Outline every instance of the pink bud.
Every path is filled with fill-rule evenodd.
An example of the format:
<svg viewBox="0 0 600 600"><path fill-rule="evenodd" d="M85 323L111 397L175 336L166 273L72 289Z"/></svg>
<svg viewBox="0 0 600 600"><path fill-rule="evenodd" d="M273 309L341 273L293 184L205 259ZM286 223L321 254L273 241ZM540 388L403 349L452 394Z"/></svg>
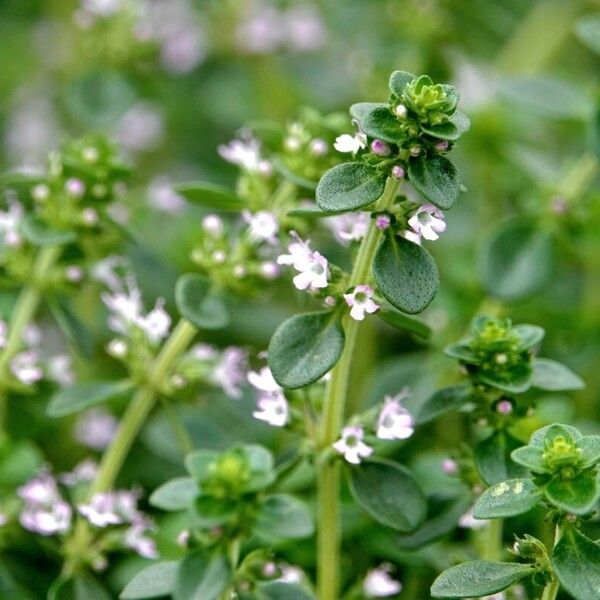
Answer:
<svg viewBox="0 0 600 600"><path fill-rule="evenodd" d="M403 179L405 175L405 171L403 167L399 165L395 165L391 170L391 174L394 178L399 179Z"/></svg>
<svg viewBox="0 0 600 600"><path fill-rule="evenodd" d="M511 401L507 399L506 399L499 401L496 405L496 409L498 413L505 415L512 413L513 409L513 405Z"/></svg>
<svg viewBox="0 0 600 600"><path fill-rule="evenodd" d="M375 139L371 144L371 150L375 155L383 157L388 157L391 153L391 149L389 145L384 141L379 139Z"/></svg>
<svg viewBox="0 0 600 600"><path fill-rule="evenodd" d="M391 224L391 219L390 214L384 213L376 216L375 221L375 226L381 230L385 230L389 228Z"/></svg>

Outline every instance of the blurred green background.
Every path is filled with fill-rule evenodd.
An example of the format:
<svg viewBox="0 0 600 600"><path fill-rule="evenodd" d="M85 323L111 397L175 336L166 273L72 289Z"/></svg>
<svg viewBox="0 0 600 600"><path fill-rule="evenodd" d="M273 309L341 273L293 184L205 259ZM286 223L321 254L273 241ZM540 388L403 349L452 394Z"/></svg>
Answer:
<svg viewBox="0 0 600 600"><path fill-rule="evenodd" d="M135 166L135 207L130 222L139 242L128 249L148 299L161 294L171 300L175 276L188 266L189 241L197 232L202 212L173 197L169 184L198 178L234 186L236 170L218 156L216 149L245 124L269 119L288 124L305 104L323 111L344 110L353 102L387 97L387 75L394 69L429 74L436 80L453 82L462 93L462 107L473 123L454 153L466 189L456 208L447 214L448 230L438 243L428 245L441 269L441 292L423 316L436 332L428 345L377 323L363 328L362 359L355 370L351 394L353 406L366 405L407 384L413 389L413 408L434 389L457 379L455 365L440 354L443 345L460 337L475 313L487 311L545 327L544 355L564 362L585 379L587 387L572 398L548 397L536 419L572 421L587 431L598 431L600 390L600 189L597 182L600 163L600 2L588 0L327 0L277 2L273 0L81 0L1 0L0 11L0 157L3 167L38 167L62 137L99 129L121 141ZM447 546L438 544L414 554L365 527L365 517L349 516L348 570L364 571L375 558L404 562L405 598L425 598L432 573L449 562ZM251 399L236 406L223 399L192 409L185 415L199 444L225 447L238 439L260 441L282 449L289 440L250 420ZM235 343L263 351L276 325L299 308L301 300L283 280L267 299L237 304L232 327L210 338L220 344ZM122 481L140 481L149 489L179 468L179 454L164 438L160 414L151 422L127 467ZM14 435L33 439L57 468L70 468L82 451L60 433L72 423L48 423L42 402L15 415ZM440 458L464 438L466 422L457 416L419 432L399 457L416 466L427 488ZM96 370L115 368L102 357L102 316L87 308L89 320L99 336ZM310 566L311 541L288 550L290 561ZM90 372L89 362L77 365L82 376ZM429 453L434 435L439 452Z"/></svg>

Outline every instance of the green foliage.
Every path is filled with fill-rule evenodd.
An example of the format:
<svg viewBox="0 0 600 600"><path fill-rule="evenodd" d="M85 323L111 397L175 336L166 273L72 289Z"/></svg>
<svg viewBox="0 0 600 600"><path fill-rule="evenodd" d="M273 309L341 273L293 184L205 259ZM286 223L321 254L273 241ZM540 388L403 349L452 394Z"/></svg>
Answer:
<svg viewBox="0 0 600 600"><path fill-rule="evenodd" d="M178 561L162 561L151 565L139 571L127 585L118 598L122 600L143 600L170 595L173 590L178 569Z"/></svg>
<svg viewBox="0 0 600 600"><path fill-rule="evenodd" d="M225 187L205 182L189 182L191 183L180 184L176 186L175 190L191 203L200 205L210 209L225 211L238 211L245 208L245 202L232 192Z"/></svg>
<svg viewBox="0 0 600 600"><path fill-rule="evenodd" d="M415 529L425 518L426 508L426 502L422 492L413 478L409 470L395 462L384 460L371 460L349 469L350 490L356 502L377 521L400 532L409 532Z"/></svg>
<svg viewBox="0 0 600 600"><path fill-rule="evenodd" d="M89 407L129 393L135 386L134 382L127 380L114 382L102 381L81 383L62 389L55 394L51 399L47 409L48 415L52 417L59 417L78 412Z"/></svg>
<svg viewBox="0 0 600 600"><path fill-rule="evenodd" d="M460 188L456 168L445 156L435 156L430 158L419 157L411 159L408 164L408 173L410 182L425 199L444 210L450 209L458 199Z"/></svg>
<svg viewBox="0 0 600 600"><path fill-rule="evenodd" d="M293 496L285 494L273 494L265 497L260 503L255 527L255 531L262 537L268 539L292 539L309 537L314 533L314 527L312 517L305 504Z"/></svg>
<svg viewBox="0 0 600 600"><path fill-rule="evenodd" d="M292 389L306 386L320 379L337 363L344 347L344 331L340 323L339 314L326 311L296 315L290 318L280 325L271 338L268 353L269 365L274 377L281 386Z"/></svg>
<svg viewBox="0 0 600 600"><path fill-rule="evenodd" d="M473 510L474 517L480 519L492 519L512 517L529 511L539 503L542 493L531 479L514 479L498 483L487 489L477 500Z"/></svg>
<svg viewBox="0 0 600 600"><path fill-rule="evenodd" d="M176 302L181 315L197 327L201 329L219 329L225 327L229 321L229 316L222 299L211 291L212 284L208 279L200 275L192 274L185 274L178 279L175 290Z"/></svg>
<svg viewBox="0 0 600 600"><path fill-rule="evenodd" d="M186 556L177 566L173 591L173 600L217 600L230 582L231 572L226 558L220 555L208 556L203 552L199 551Z"/></svg>

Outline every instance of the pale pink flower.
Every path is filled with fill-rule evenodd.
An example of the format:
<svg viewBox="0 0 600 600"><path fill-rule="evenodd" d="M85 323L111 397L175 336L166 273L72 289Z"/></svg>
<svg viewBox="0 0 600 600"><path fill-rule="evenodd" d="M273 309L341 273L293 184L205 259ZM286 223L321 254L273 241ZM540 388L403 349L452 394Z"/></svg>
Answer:
<svg viewBox="0 0 600 600"><path fill-rule="evenodd" d="M348 426L343 429L341 438L333 444L333 448L338 452L343 455L346 461L352 464L360 464L361 460L372 455L374 450L369 446L363 442L364 434L363 428L359 426Z"/></svg>
<svg viewBox="0 0 600 600"><path fill-rule="evenodd" d="M331 217L324 220L325 225L330 229L337 240L342 244L347 244L354 241L360 241L366 234L369 226L370 218L369 213L365 212L357 212L353 213L347 213Z"/></svg>
<svg viewBox="0 0 600 600"><path fill-rule="evenodd" d="M75 439L80 443L94 450L102 450L108 446L116 434L118 427L118 421L111 413L102 408L92 408L80 415L75 426Z"/></svg>
<svg viewBox="0 0 600 600"><path fill-rule="evenodd" d="M290 265L300 273L293 278L294 286L300 290L312 289L311 290L324 288L328 286L328 260L316 251L312 251L310 247L310 240L304 241L294 232L290 232L296 241L289 244L288 249L288 254L282 254L277 259L277 264Z"/></svg>
<svg viewBox="0 0 600 600"><path fill-rule="evenodd" d="M402 590L402 586L400 582L392 578L390 574L391 565L387 564L382 565L369 571L363 582L363 593L369 598L376 598L392 596L398 594Z"/></svg>
<svg viewBox="0 0 600 600"><path fill-rule="evenodd" d="M10 367L13 374L20 382L26 385L31 385L43 378L43 369L38 365L39 357L37 351L25 351L16 355L11 362Z"/></svg>
<svg viewBox="0 0 600 600"><path fill-rule="evenodd" d="M253 411L253 417L276 427L283 427L289 422L289 408L287 400L282 392L274 392L272 393L263 393L257 400L257 410Z"/></svg>
<svg viewBox="0 0 600 600"><path fill-rule="evenodd" d="M354 135L347 134L343 134L337 137L334 143L334 148L341 153L350 153L355 154L360 150L366 148L367 144L367 138L365 134L361 132L359 132Z"/></svg>
<svg viewBox="0 0 600 600"><path fill-rule="evenodd" d="M226 395L234 399L240 399L242 394L241 387L246 378L247 366L247 355L246 351L238 347L230 346L223 351L219 361L211 373L211 378L212 382L222 388Z"/></svg>
<svg viewBox="0 0 600 600"><path fill-rule="evenodd" d="M404 389L394 397L386 396L384 400L384 404L380 412L377 423L377 436L379 439L392 440L403 440L409 438L414 432L414 420L408 411L402 406L401 401L408 396L408 390Z"/></svg>
<svg viewBox="0 0 600 600"><path fill-rule="evenodd" d="M248 225L250 238L259 242L265 242L274 245L278 242L276 236L279 230L279 224L275 214L269 211L260 211L253 213L245 209L242 213L242 217Z"/></svg>
<svg viewBox="0 0 600 600"><path fill-rule="evenodd" d="M439 234L446 230L446 224L444 218L444 213L438 208L432 204L427 203L419 207L413 215L409 218L408 223L414 233L415 234L427 240L434 241L439 239Z"/></svg>
<svg viewBox="0 0 600 600"><path fill-rule="evenodd" d="M349 293L343 295L347 305L351 307L350 315L354 320L361 321L365 318L365 313L371 314L377 311L380 307L373 299L373 291L371 287L367 285L358 285Z"/></svg>

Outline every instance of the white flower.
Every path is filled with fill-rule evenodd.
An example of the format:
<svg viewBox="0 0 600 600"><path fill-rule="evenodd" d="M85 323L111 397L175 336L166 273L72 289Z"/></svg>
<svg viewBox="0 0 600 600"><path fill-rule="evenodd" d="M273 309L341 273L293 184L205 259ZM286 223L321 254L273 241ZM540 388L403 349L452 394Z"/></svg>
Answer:
<svg viewBox="0 0 600 600"><path fill-rule="evenodd" d="M331 217L324 220L325 225L330 229L338 241L342 244L347 244L348 242L359 241L366 235L370 220L370 215L366 212L357 212L355 213L348 213Z"/></svg>
<svg viewBox="0 0 600 600"><path fill-rule="evenodd" d="M171 322L171 319L169 315L164 309L164 299L158 299L154 309L144 317L139 318L137 325L145 332L148 339L153 345L157 343L168 335Z"/></svg>
<svg viewBox="0 0 600 600"><path fill-rule="evenodd" d="M80 504L78 507L80 514L86 518L92 525L102 528L112 525L117 525L127 522L131 523L137 521L141 515L137 509L137 502L139 495L136 491L120 490L112 492L103 492L94 494L91 499L87 504Z"/></svg>
<svg viewBox="0 0 600 600"><path fill-rule="evenodd" d="M18 354L15 357L11 362L10 368L15 377L22 383L29 386L43 378L43 369L38 365L39 356L37 352L33 351L26 351Z"/></svg>
<svg viewBox="0 0 600 600"><path fill-rule="evenodd" d="M461 528L472 529L479 529L484 527L488 525L489 521L484 519L476 519L473 515L473 509L471 508L460 517L458 523Z"/></svg>
<svg viewBox="0 0 600 600"><path fill-rule="evenodd" d="M72 369L71 357L66 354L61 354L51 357L47 362L47 369L49 377L60 385L65 386L72 385L74 382L74 375Z"/></svg>
<svg viewBox="0 0 600 600"><path fill-rule="evenodd" d="M28 481L22 486L17 489L18 496L28 503L35 504L50 504L57 500L60 496L55 480L49 472L44 470L36 477Z"/></svg>
<svg viewBox="0 0 600 600"><path fill-rule="evenodd" d="M98 464L92 459L86 459L76 465L72 471L67 473L62 474L59 478L63 484L70 487L75 486L81 483L87 483L93 481L98 471Z"/></svg>
<svg viewBox="0 0 600 600"><path fill-rule="evenodd" d="M334 148L339 152L356 154L361 149L367 148L367 138L365 134L360 131L353 136L349 134L343 134L337 137L334 143Z"/></svg>
<svg viewBox="0 0 600 600"><path fill-rule="evenodd" d="M0 319L0 348L3 348L6 344L7 339L8 327L7 323L3 320Z"/></svg>
<svg viewBox="0 0 600 600"><path fill-rule="evenodd" d="M261 158L260 148L261 146L260 141L252 137L248 137L245 139L234 139L227 145L220 145L218 148L219 155L227 161L251 172L264 172L267 162Z"/></svg>
<svg viewBox="0 0 600 600"><path fill-rule="evenodd" d="M439 234L445 231L446 225L444 218L444 214L440 209L430 203L420 206L410 219L408 220L408 224L416 235L422 237L427 240L434 241L439 239Z"/></svg>
<svg viewBox="0 0 600 600"><path fill-rule="evenodd" d="M102 260L95 263L91 271L92 278L102 283L112 291L118 291L122 289L122 280L119 273L126 265L127 261L125 257L116 255L111 255Z"/></svg>
<svg viewBox="0 0 600 600"><path fill-rule="evenodd" d="M288 245L288 254L282 254L277 259L277 264L290 265L300 273L293 278L294 286L300 290L324 288L328 286L328 260L316 251L312 251L309 245L310 241L304 241L292 231L291 235L297 240Z"/></svg>
<svg viewBox="0 0 600 600"><path fill-rule="evenodd" d="M116 434L118 423L117 419L109 412L102 408L92 408L81 415L78 419L75 426L74 435L75 439L80 443L94 450L102 450L108 446Z"/></svg>
<svg viewBox="0 0 600 600"><path fill-rule="evenodd" d="M281 386L276 382L269 367L265 366L258 372L250 371L247 376L247 380L253 387L262 392L276 393L282 391Z"/></svg>
<svg viewBox="0 0 600 600"><path fill-rule="evenodd" d="M178 215L182 213L186 207L186 200L174 190L168 178L164 176L159 176L152 180L148 189L148 198L149 204L158 210L174 215Z"/></svg>
<svg viewBox="0 0 600 600"><path fill-rule="evenodd" d="M270 244L275 245L277 241L276 235L279 230L279 225L277 219L273 213L268 211L259 211L254 214L247 210L242 211L242 218L248 223L250 236L253 240L261 242L264 241Z"/></svg>
<svg viewBox="0 0 600 600"><path fill-rule="evenodd" d="M246 373L247 353L242 349L234 346L230 346L224 350L218 363L211 374L211 381L222 388L226 395L233 399L237 399L241 398L241 385L246 379Z"/></svg>
<svg viewBox="0 0 600 600"><path fill-rule="evenodd" d="M338 452L343 455L346 461L352 464L360 464L362 458L370 457L374 450L363 442L364 434L363 428L359 426L347 426L342 431L342 437L333 444L333 448Z"/></svg>
<svg viewBox="0 0 600 600"><path fill-rule="evenodd" d="M281 576L279 577L277 581L288 583L301 583L304 577L304 573L301 568L297 567L298 566L283 564L285 565L280 565Z"/></svg>
<svg viewBox="0 0 600 600"><path fill-rule="evenodd" d="M418 245L422 244L421 243L421 236L413 231L411 230L406 230L400 233L400 235L406 239Z"/></svg>
<svg viewBox="0 0 600 600"><path fill-rule="evenodd" d="M125 546L134 550L139 555L145 558L155 559L159 556L155 541L144 534L150 528L148 522L141 522L135 523L125 531L125 533L123 541Z"/></svg>
<svg viewBox="0 0 600 600"><path fill-rule="evenodd" d="M363 591L366 596L370 598L386 597L398 594L402 589L401 583L390 576L390 572L391 566L388 564L384 564L368 572L363 583Z"/></svg>
<svg viewBox="0 0 600 600"><path fill-rule="evenodd" d="M4 211L0 211L0 238L5 246L10 247L18 246L21 242L21 235L19 231L20 223L23 217L23 209L21 203L14 201L10 201L8 205L8 210Z"/></svg>
<svg viewBox="0 0 600 600"><path fill-rule="evenodd" d="M283 427L288 423L289 417L289 408L287 400L282 392L274 392L272 393L263 393L257 400L257 410L253 411L253 417L276 427Z"/></svg>
<svg viewBox="0 0 600 600"><path fill-rule="evenodd" d="M121 358L125 357L128 351L128 347L125 341L121 339L112 339L108 344L106 348L107 352L112 356L117 358Z"/></svg>
<svg viewBox="0 0 600 600"><path fill-rule="evenodd" d="M51 505L41 506L33 504L25 506L19 517L19 521L24 528L39 534L46 536L64 532L70 528L72 513L70 505L63 500L56 500Z"/></svg>
<svg viewBox="0 0 600 600"><path fill-rule="evenodd" d="M365 318L365 313L371 314L377 311L381 307L372 299L373 291L371 287L367 285L357 285L351 293L344 294L344 298L348 306L351 306L350 315L354 320L361 321Z"/></svg>
<svg viewBox="0 0 600 600"><path fill-rule="evenodd" d="M132 278L127 278L127 292L102 293L102 298L105 304L112 313L109 317L108 322L110 328L119 333L127 334L131 326L138 323L142 316L143 305L142 305L141 292L135 283Z"/></svg>
<svg viewBox="0 0 600 600"><path fill-rule="evenodd" d="M414 432L414 420L407 410L402 406L401 401L408 396L408 390L404 388L396 397L386 396L384 400L384 404L380 412L377 423L377 435L378 439L393 440L397 439L401 440L409 438Z"/></svg>

